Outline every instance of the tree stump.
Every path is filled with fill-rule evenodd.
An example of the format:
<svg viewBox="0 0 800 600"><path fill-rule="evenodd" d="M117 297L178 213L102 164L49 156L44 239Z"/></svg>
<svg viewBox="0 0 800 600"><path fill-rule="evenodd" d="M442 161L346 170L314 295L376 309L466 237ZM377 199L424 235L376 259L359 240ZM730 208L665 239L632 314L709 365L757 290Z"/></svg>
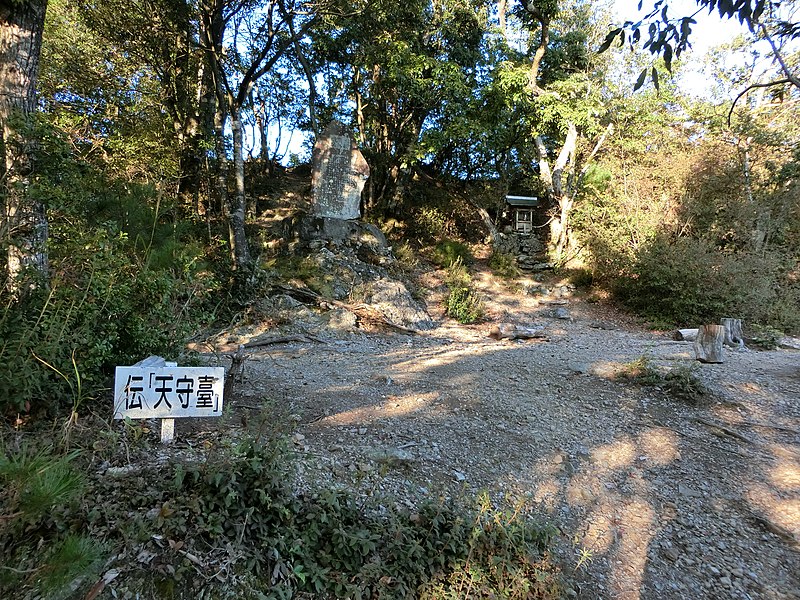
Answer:
<svg viewBox="0 0 800 600"><path fill-rule="evenodd" d="M741 321L740 319L728 318L722 318L720 322L725 329L724 344L741 350L745 347Z"/></svg>
<svg viewBox="0 0 800 600"><path fill-rule="evenodd" d="M725 327L721 325L704 325L699 328L697 337L694 343L694 348L697 360L704 363L724 363L723 344L725 340Z"/></svg>

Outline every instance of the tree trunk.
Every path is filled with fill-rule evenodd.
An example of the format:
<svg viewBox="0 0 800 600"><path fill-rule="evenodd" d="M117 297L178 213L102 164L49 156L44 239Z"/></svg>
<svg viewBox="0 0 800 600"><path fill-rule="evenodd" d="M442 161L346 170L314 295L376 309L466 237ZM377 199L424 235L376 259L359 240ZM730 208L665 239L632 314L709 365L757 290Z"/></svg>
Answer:
<svg viewBox="0 0 800 600"><path fill-rule="evenodd" d="M47 279L48 261L46 246L48 228L45 208L42 203L31 199L27 192L32 171L34 142L27 130L28 118L36 109L36 88L39 66L42 36L47 0L30 0L19 3L0 2L0 185L0 197L3 201L2 221L0 229L9 242L6 267L12 289L19 290L14 282L25 269L31 268L43 279Z"/></svg>
<svg viewBox="0 0 800 600"><path fill-rule="evenodd" d="M507 0L497 0L498 22L499 28L504 40L508 43L507 18Z"/></svg>
<svg viewBox="0 0 800 600"><path fill-rule="evenodd" d="M697 338L694 343L694 347L697 360L706 363L724 363L723 345L725 338L725 328L721 325L704 325L699 328Z"/></svg>
<svg viewBox="0 0 800 600"><path fill-rule="evenodd" d="M574 203L574 192L565 185L570 178L564 175L571 167L574 161L578 134L576 126L569 122L567 135L559 155L551 169L547 150L540 135L535 140L539 161L539 173L540 181L550 197L558 206L557 212L552 218L550 224L550 241L549 246L553 261L558 262L562 260L566 251L570 244L571 231L569 225L571 210Z"/></svg>
<svg viewBox="0 0 800 600"><path fill-rule="evenodd" d="M742 350L745 346L741 320L732 318L722 318L720 323L724 328L724 344L727 346L736 348Z"/></svg>
<svg viewBox="0 0 800 600"><path fill-rule="evenodd" d="M235 269L247 268L250 264L250 256L248 243L245 231L246 199L243 148L243 132L241 122L240 107L233 105L231 109L231 118L233 137L234 171L235 177L235 193L231 204L229 218L231 235L231 243Z"/></svg>

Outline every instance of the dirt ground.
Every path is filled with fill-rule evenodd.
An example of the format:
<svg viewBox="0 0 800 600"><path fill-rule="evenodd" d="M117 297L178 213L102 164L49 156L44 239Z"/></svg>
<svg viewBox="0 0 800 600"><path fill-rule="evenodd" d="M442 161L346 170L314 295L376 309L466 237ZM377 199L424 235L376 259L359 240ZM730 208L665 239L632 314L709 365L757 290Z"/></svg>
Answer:
<svg viewBox="0 0 800 600"><path fill-rule="evenodd" d="M438 328L418 335L315 330L318 341L275 344L250 349L235 403L242 415L269 402L284 409L297 424L293 439L300 458L299 485L338 484L381 497L390 494L401 504L426 496L444 495L464 498L486 490L496 502L525 498L532 513L546 514L562 531L556 548L565 572L574 578L572 597L630 599L681 598L800 599L800 351L727 351L725 364L699 364L689 343L672 341L668 334L648 331L602 303L588 303L557 282L541 286L529 279L510 284L481 271L477 280L486 298L490 323L462 327L442 317L436 293L427 299ZM693 374L711 393L699 405L675 398L659 387L637 385L618 376L625 365L646 356L660 370L695 368ZM542 326L547 340L497 341L487 336L492 321ZM253 336L239 331L223 340L230 344L243 343Z"/></svg>

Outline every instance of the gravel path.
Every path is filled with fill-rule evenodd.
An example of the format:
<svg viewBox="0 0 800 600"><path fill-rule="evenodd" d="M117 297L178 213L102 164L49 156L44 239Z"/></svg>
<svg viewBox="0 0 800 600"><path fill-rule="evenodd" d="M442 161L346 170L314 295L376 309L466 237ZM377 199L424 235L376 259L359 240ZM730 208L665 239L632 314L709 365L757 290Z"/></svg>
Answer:
<svg viewBox="0 0 800 600"><path fill-rule="evenodd" d="M608 308L571 298L569 287L557 288L537 297L507 287L486 275L480 279L492 320L543 325L550 338L545 341L495 341L487 336L490 325L465 327L448 324L419 336L344 333L326 343L294 343L253 349L247 362L239 403L270 399L285 407L299 424L293 440L302 456L300 482L322 482L353 486L365 493L392 493L400 503L439 494L463 497L486 489L498 502L504 497L529 498L531 511L548 514L562 530L557 549L567 574L574 571L575 585L569 595L581 598L657 599L670 598L800 599L800 351L729 352L724 365L701 365L693 360L692 346L640 328ZM645 356L661 370L696 367L695 375L714 395L701 406L674 399L663 389L638 385L617 376L622 366Z"/></svg>

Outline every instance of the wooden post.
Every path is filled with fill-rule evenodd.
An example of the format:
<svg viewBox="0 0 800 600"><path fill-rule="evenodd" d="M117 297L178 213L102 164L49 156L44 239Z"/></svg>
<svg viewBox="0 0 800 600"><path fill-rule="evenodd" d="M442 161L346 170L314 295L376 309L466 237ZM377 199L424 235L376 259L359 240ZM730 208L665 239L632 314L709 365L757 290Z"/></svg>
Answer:
<svg viewBox="0 0 800 600"><path fill-rule="evenodd" d="M161 442L163 445L167 445L171 444L174 440L174 426L175 420L171 418L166 419L161 419Z"/></svg>
<svg viewBox="0 0 800 600"><path fill-rule="evenodd" d="M724 344L741 350L745 348L741 320L732 318L722 318L720 322L725 329Z"/></svg>
<svg viewBox="0 0 800 600"><path fill-rule="evenodd" d="M694 347L697 360L706 363L724 363L723 346L725 338L725 327L721 325L704 325L699 328L697 337L694 343Z"/></svg>

